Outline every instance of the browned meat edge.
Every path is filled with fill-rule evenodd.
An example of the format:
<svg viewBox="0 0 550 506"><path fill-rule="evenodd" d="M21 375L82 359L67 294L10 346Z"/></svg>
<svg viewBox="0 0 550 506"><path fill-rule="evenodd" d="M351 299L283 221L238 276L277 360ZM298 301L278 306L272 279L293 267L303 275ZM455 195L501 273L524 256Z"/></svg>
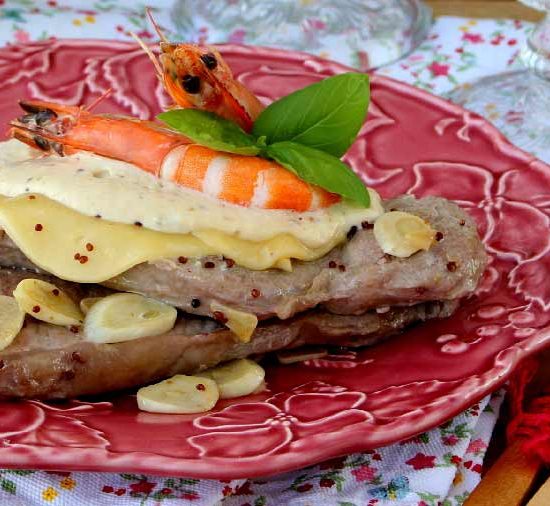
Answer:
<svg viewBox="0 0 550 506"><path fill-rule="evenodd" d="M275 320L263 322L256 331L250 343L245 344L236 342L234 336L211 320L189 317L180 318L175 328L169 333L116 344L95 344L84 341L80 335L64 328L38 322L29 317L25 327L13 343L0 353L0 398L33 398L56 399L109 392L143 385L179 373L192 373L227 360L310 344L324 344L353 346L370 345L398 332L414 322L449 316L458 306L457 301L420 303L412 306L394 308L382 314L372 311L359 316L334 315L321 310L308 311L286 321ZM21 279L30 276L27 272L0 269L0 288L2 293L10 294ZM89 290L96 292L97 288L54 281L76 299L90 295Z"/></svg>

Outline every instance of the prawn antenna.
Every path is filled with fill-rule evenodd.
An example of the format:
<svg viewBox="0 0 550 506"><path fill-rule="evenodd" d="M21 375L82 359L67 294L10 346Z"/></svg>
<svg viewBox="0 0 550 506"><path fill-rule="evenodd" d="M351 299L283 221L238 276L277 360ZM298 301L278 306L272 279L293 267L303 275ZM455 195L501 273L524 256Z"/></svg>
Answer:
<svg viewBox="0 0 550 506"><path fill-rule="evenodd" d="M158 79L162 82L163 80L163 70L157 58L149 46L147 46L143 40L134 32L130 31L129 33L140 46L147 55L153 64L157 74Z"/></svg>
<svg viewBox="0 0 550 506"><path fill-rule="evenodd" d="M160 27L154 18L150 7L146 7L146 13L150 20L161 41L165 43L169 43L169 39L165 36Z"/></svg>
<svg viewBox="0 0 550 506"><path fill-rule="evenodd" d="M83 108L85 111L90 112L100 103L108 97L112 92L112 88L109 88L97 98L90 104L89 104Z"/></svg>

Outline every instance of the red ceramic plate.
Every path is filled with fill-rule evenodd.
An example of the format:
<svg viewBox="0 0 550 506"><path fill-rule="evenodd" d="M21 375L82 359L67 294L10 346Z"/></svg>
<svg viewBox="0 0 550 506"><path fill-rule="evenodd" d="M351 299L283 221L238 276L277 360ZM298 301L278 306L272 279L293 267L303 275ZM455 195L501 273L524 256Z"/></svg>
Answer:
<svg viewBox="0 0 550 506"><path fill-rule="evenodd" d="M407 438L444 422L502 384L522 358L550 343L550 285L547 281L550 264L550 168L509 144L487 121L439 98L388 78L372 77L372 103L367 124L346 159L384 197L410 192L418 196L440 195L456 201L475 217L492 259L476 296L465 302L454 318L422 324L378 346L290 366L272 366L267 369L269 393L218 404L216 411L200 416L140 414L131 394L97 401L50 405L34 401L0 404L0 467L127 471L211 478L254 477L288 471L343 454L374 448ZM149 117L159 111L165 100L146 56L132 45L109 41L61 41L0 49L0 120L2 124L18 114L17 100L25 97L85 104L110 87L114 93L97 109ZM224 45L222 52L240 79L266 101L274 99L320 79L348 70L340 65L297 53Z"/></svg>

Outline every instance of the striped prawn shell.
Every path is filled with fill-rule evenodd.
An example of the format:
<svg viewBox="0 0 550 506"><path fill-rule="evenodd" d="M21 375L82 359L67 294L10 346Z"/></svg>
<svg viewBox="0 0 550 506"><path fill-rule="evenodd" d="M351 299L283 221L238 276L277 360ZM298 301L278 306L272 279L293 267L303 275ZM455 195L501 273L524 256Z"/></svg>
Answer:
<svg viewBox="0 0 550 506"><path fill-rule="evenodd" d="M339 201L340 197L303 181L291 172L275 162L256 157L233 155L190 143L185 136L150 122L127 117L92 114L78 107L36 101L20 103L27 114L10 122L11 128L10 135L50 155L57 154L61 156L79 151L85 151L127 162L151 174L218 199L242 206L269 209L283 209L301 212L327 207Z"/></svg>
<svg viewBox="0 0 550 506"><path fill-rule="evenodd" d="M161 164L159 176L163 179L169 180L179 185L202 192L209 196L241 206L269 209L286 209L300 212L320 209L331 205L339 201L340 197L303 181L277 163L257 157L243 156L223 153L198 145L179 145L168 153Z"/></svg>

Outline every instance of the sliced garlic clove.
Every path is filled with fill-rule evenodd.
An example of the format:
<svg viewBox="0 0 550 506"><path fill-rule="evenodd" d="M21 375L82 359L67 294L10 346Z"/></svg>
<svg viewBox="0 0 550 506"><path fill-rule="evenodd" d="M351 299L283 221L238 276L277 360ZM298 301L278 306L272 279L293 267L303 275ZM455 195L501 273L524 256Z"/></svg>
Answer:
<svg viewBox="0 0 550 506"><path fill-rule="evenodd" d="M17 301L14 297L5 296L1 295L0 298L0 350L3 350L9 346L22 329L25 317L25 312L20 307Z"/></svg>
<svg viewBox="0 0 550 506"><path fill-rule="evenodd" d="M264 383L265 375L264 369L255 362L248 359L237 359L197 374L198 376L210 378L216 382L220 393L220 398L227 399L249 395L259 390Z"/></svg>
<svg viewBox="0 0 550 506"><path fill-rule="evenodd" d="M224 305L214 302L211 305L211 310L215 319L227 327L243 342L249 342L252 335L257 326L258 322L257 317L253 314L233 309Z"/></svg>
<svg viewBox="0 0 550 506"><path fill-rule="evenodd" d="M140 410L156 413L162 413L185 414L200 413L211 410L219 400L219 392L216 383L210 378L181 375L177 375L167 380L139 389L137 395L138 406Z"/></svg>
<svg viewBox="0 0 550 506"><path fill-rule="evenodd" d="M89 297L81 300L79 306L84 315L87 315L92 306L94 305L101 300L102 300L102 297Z"/></svg>
<svg viewBox="0 0 550 506"><path fill-rule="evenodd" d="M84 321L84 335L86 340L98 343L113 343L127 341L143 337L153 336L165 333L173 328L177 317L176 309L164 303L135 294L125 293L118 293L103 298L91 307Z"/></svg>
<svg viewBox="0 0 550 506"><path fill-rule="evenodd" d="M83 321L84 317L78 306L75 303L67 294L52 284L41 280L31 278L22 280L14 290L13 294L21 309L35 318L42 321L56 325L63 326L81 325Z"/></svg>
<svg viewBox="0 0 550 506"><path fill-rule="evenodd" d="M436 233L429 224L419 217L406 212L396 211L392 211L384 214L377 219L374 225L374 234L375 238L383 252L390 255L402 258L408 257L420 250L428 250L433 243Z"/></svg>

